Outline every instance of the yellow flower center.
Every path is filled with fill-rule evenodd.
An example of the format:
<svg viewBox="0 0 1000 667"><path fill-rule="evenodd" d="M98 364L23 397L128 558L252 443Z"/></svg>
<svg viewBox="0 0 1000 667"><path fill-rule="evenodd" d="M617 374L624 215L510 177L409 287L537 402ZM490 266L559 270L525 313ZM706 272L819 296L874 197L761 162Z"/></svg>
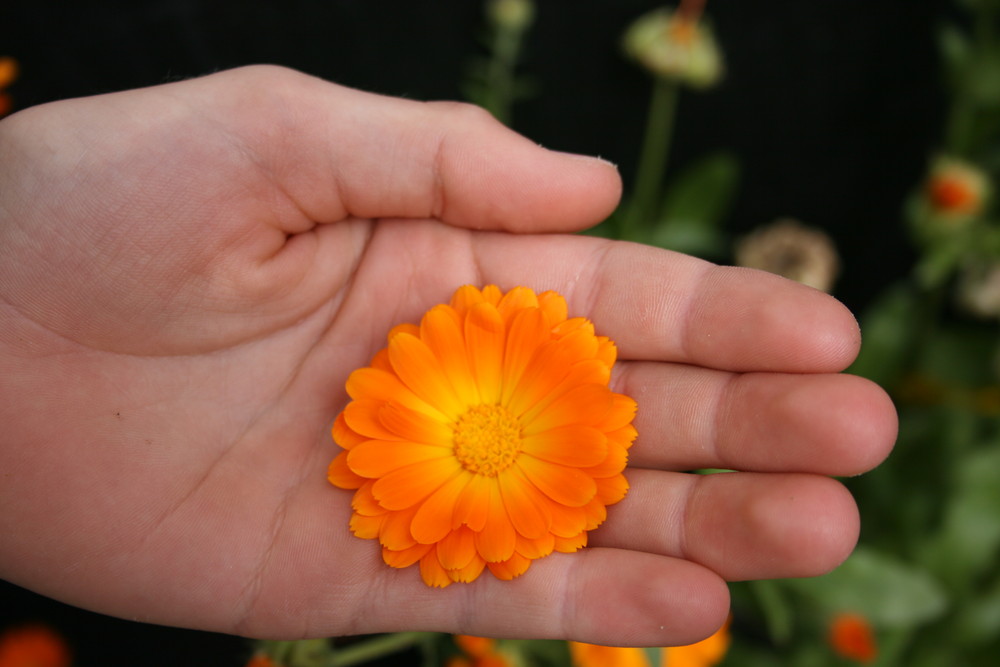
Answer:
<svg viewBox="0 0 1000 667"><path fill-rule="evenodd" d="M490 476L495 476L512 465L521 450L521 429L517 418L502 406L483 404L472 407L460 417L454 427L454 455L465 469L474 473Z"/></svg>

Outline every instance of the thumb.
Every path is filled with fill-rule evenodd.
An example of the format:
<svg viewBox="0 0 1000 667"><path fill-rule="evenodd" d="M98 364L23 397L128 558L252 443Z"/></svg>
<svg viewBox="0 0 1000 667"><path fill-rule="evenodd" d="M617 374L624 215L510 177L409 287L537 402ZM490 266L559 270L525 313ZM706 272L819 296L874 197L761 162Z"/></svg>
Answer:
<svg viewBox="0 0 1000 667"><path fill-rule="evenodd" d="M527 232L572 231L598 223L613 211L621 196L621 181L614 166L603 160L546 150L502 125L487 112L470 104L439 102L425 103L360 92L280 67L256 66L223 72L197 81L200 86L227 84L230 104L238 105L243 113L228 113L226 120L264 161L303 213L316 222L331 222L350 217L373 218L434 218L459 227ZM244 113L249 105L256 110L253 114Z"/></svg>

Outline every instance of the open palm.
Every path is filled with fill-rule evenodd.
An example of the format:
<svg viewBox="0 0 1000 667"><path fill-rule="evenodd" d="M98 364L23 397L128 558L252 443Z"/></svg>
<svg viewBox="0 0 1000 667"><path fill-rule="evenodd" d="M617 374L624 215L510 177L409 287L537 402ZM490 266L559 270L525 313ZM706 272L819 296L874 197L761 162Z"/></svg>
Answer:
<svg viewBox="0 0 1000 667"><path fill-rule="evenodd" d="M295 637L428 628L488 635L569 637L603 643L687 644L713 631L727 615L726 579L811 575L830 569L848 554L857 536L857 513L849 494L827 475L857 474L885 457L896 433L892 407L877 386L836 373L852 361L860 338L852 317L830 297L765 274L728 268L641 246L559 234L596 223L614 209L621 191L617 173L605 162L545 151L466 105L416 103L361 93L278 68L259 66L153 88L31 108L0 123L0 462L0 576L50 596L122 617L256 636ZM414 570L392 570L381 563L377 545L349 534L350 495L325 481L325 468L336 452L328 427L347 399L343 380L380 348L391 325L412 320L465 283L554 289L618 343L622 359L612 387L640 401L629 493L582 553L544 558L513 583L485 577L472 584L429 590ZM701 466L749 471L707 478L675 472Z"/></svg>

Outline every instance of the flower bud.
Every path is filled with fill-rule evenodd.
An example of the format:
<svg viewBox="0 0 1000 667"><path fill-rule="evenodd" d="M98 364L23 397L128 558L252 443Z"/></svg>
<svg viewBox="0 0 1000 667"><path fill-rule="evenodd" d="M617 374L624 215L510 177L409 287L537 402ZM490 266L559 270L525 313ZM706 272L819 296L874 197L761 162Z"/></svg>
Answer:
<svg viewBox="0 0 1000 667"><path fill-rule="evenodd" d="M535 7L532 0L490 0L487 11L491 23L501 29L512 32L522 32L530 26L534 19Z"/></svg>
<svg viewBox="0 0 1000 667"><path fill-rule="evenodd" d="M664 9L658 9L641 16L627 30L624 36L624 49L629 56L656 76L681 82L695 88L704 89L713 86L721 79L723 71L723 60L721 52L710 29L703 23Z"/></svg>

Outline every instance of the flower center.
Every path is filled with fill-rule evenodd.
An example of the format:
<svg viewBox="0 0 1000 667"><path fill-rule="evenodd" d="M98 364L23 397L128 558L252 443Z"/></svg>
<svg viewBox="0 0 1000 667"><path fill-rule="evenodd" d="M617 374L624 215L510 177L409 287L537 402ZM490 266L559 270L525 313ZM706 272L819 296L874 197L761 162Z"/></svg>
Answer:
<svg viewBox="0 0 1000 667"><path fill-rule="evenodd" d="M521 449L521 429L517 418L504 407L497 405L482 404L472 407L460 417L454 427L454 455L464 468L471 472L491 476L495 476L512 465Z"/></svg>

